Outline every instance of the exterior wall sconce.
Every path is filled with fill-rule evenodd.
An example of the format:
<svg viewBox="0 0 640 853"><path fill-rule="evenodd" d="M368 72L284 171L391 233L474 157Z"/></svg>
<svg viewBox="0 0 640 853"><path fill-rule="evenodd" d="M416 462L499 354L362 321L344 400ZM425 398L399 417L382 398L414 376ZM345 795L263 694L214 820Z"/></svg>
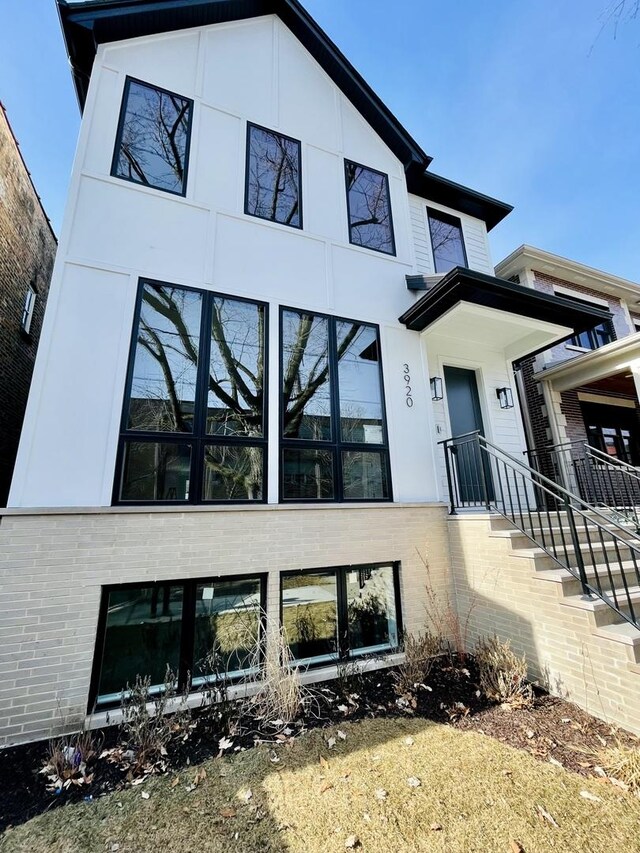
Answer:
<svg viewBox="0 0 640 853"><path fill-rule="evenodd" d="M431 395L432 401L439 401L443 399L443 382L441 377L437 376L430 379Z"/></svg>
<svg viewBox="0 0 640 853"><path fill-rule="evenodd" d="M496 390L496 394L500 404L500 409L509 409L514 408L514 403L513 394L511 388L507 387L503 387Z"/></svg>

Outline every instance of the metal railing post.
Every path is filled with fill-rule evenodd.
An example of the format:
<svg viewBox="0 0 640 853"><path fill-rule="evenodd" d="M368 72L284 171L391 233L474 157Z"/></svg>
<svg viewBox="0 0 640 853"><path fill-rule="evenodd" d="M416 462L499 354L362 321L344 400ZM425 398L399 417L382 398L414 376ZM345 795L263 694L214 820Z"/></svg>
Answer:
<svg viewBox="0 0 640 853"><path fill-rule="evenodd" d="M446 443L444 443L444 448L446 468L446 472L448 488L450 500L450 514L453 515L457 514L456 504L453 486L452 472L451 470L452 464L450 458L450 446Z"/></svg>
<svg viewBox="0 0 640 853"><path fill-rule="evenodd" d="M584 560L584 558L580 544L572 506L569 497L565 495L564 500L564 504L570 531L573 546L583 595L590 598L591 594L589 589Z"/></svg>

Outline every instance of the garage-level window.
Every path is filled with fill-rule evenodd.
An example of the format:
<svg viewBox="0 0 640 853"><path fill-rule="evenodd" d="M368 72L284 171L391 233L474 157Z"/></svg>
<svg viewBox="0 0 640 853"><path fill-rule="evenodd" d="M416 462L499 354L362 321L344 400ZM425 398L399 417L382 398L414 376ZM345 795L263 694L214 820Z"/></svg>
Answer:
<svg viewBox="0 0 640 853"><path fill-rule="evenodd" d="M298 228L302 228L301 153L301 146L300 142L273 131L250 124L248 128L245 203L245 213L250 215Z"/></svg>
<svg viewBox="0 0 640 853"><path fill-rule="evenodd" d="M401 636L401 616L399 586L399 565L390 563L288 573L281 577L281 604L283 628L294 659L301 664L318 664L370 654L381 654L398 648Z"/></svg>
<svg viewBox="0 0 640 853"><path fill-rule="evenodd" d="M114 503L191 503L260 502L266 499L266 413L265 360L267 308L261 303L145 280L140 285L135 320L114 493Z"/></svg>
<svg viewBox="0 0 640 853"><path fill-rule="evenodd" d="M111 174L129 181L180 195L186 194L188 164L193 106L192 100L143 82L127 78L125 86Z"/></svg>
<svg viewBox="0 0 640 853"><path fill-rule="evenodd" d="M396 254L392 217L388 175L350 161L345 161L345 169L349 226L349 239L352 244L392 255Z"/></svg>
<svg viewBox="0 0 640 853"><path fill-rule="evenodd" d="M175 674L182 688L198 688L224 677L234 678L250 672L258 662L262 639L266 584L264 576L207 579L196 581L110 587L103 590L89 709L117 705L138 676L150 679L152 692L163 690L167 667Z"/></svg>
<svg viewBox="0 0 640 853"><path fill-rule="evenodd" d="M370 324L284 308L281 313L281 428L281 501L382 501L391 499L388 450L378 327Z"/></svg>

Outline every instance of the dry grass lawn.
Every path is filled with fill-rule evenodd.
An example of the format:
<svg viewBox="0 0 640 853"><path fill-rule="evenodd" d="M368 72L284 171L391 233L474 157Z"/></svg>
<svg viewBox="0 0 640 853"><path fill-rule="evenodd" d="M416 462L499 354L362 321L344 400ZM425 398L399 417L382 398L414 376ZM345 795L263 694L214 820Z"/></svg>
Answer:
<svg viewBox="0 0 640 853"><path fill-rule="evenodd" d="M38 817L8 833L0 844L1 852L28 851L34 853L158 853L184 851L259 853L274 851L300 853L344 853L347 841L363 853L436 853L496 853L570 851L638 853L640 849L640 800L603 781L588 780L542 762L487 737L417 720L374 720L342 726L343 740L336 729L317 731L275 751L264 747L203 765L207 775L189 792L199 767L88 803L65 807ZM558 825L539 815L541 806ZM336 745L329 749L327 737L336 737Z"/></svg>

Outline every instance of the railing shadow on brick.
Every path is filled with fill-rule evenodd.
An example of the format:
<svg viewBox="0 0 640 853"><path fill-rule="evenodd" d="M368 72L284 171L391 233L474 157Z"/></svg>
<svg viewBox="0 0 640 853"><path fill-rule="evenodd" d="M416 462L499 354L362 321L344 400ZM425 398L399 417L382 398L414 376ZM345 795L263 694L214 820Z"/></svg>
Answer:
<svg viewBox="0 0 640 853"><path fill-rule="evenodd" d="M439 442L444 448L451 515L463 511L483 509L498 513L509 521L538 547L580 582L583 595L600 599L616 612L620 618L640 629L640 541L634 531L589 502L490 442L478 431Z"/></svg>

